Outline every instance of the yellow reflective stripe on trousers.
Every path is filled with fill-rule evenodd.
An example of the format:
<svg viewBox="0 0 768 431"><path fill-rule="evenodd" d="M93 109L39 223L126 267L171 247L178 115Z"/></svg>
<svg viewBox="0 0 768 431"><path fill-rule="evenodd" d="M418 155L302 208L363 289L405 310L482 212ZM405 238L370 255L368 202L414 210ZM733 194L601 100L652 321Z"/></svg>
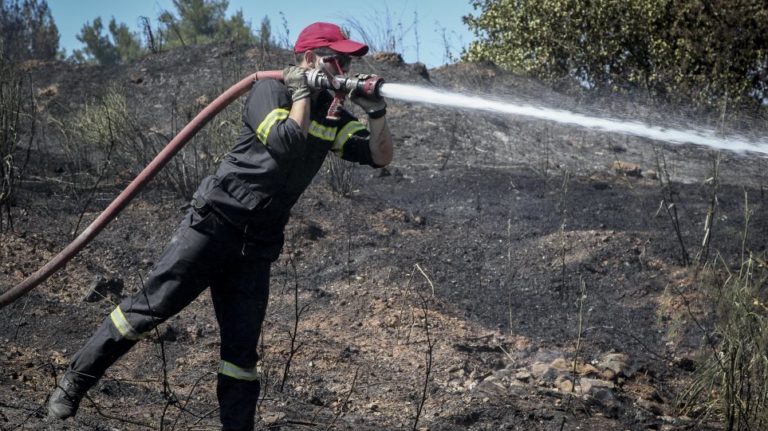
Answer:
<svg viewBox="0 0 768 431"><path fill-rule="evenodd" d="M110 316L112 322L116 328L124 338L131 340L137 340L140 338L140 334L133 328L127 320L125 316L119 306L113 310Z"/></svg>
<svg viewBox="0 0 768 431"><path fill-rule="evenodd" d="M218 373L238 380L251 381L257 380L257 374L255 369L247 369L241 368L229 362L222 360L220 363L220 365Z"/></svg>
<svg viewBox="0 0 768 431"><path fill-rule="evenodd" d="M336 136L337 127L329 127L325 126L313 120L310 123L308 133L313 136L323 140L330 141L334 141Z"/></svg>
<svg viewBox="0 0 768 431"><path fill-rule="evenodd" d="M289 115L289 110L281 108L277 108L270 112L261 123L258 127L256 133L259 140L265 145L267 145L267 140L270 132L272 128L278 121L285 120Z"/></svg>
<svg viewBox="0 0 768 431"><path fill-rule="evenodd" d="M332 149L337 155L342 156L343 154L343 149L348 140L356 133L362 130L366 130L366 128L363 124L358 121L351 121L345 125L337 135L333 145Z"/></svg>

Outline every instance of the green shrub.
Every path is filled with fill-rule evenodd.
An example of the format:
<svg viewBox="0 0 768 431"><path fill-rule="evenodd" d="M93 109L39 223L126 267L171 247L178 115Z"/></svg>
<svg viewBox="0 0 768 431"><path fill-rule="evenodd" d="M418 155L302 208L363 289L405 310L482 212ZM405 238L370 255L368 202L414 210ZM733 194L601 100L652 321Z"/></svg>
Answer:
<svg viewBox="0 0 768 431"><path fill-rule="evenodd" d="M643 88L660 97L695 101L707 106L717 106L722 98L745 102L756 108L768 97L768 89L765 78L768 68L768 6L764 1L749 0L741 2L684 0L673 2L669 0L632 0L628 1L600 0L586 2L579 0L475 0L471 3L480 14L463 17L465 22L478 38L463 55L469 61L490 60L505 68L547 80L576 82L592 89L615 91Z"/></svg>

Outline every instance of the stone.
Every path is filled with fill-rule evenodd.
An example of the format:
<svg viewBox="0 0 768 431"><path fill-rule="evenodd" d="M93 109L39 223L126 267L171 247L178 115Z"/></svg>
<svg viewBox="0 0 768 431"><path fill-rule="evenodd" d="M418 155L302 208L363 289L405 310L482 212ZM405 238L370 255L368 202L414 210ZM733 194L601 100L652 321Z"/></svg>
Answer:
<svg viewBox="0 0 768 431"><path fill-rule="evenodd" d="M571 378L567 376L560 376L555 380L555 385L561 392L566 393L570 393L574 391L574 387L573 382Z"/></svg>
<svg viewBox="0 0 768 431"><path fill-rule="evenodd" d="M616 160L613 163L612 167L618 174L622 174L631 177L642 177L642 170L639 165L633 163Z"/></svg>
<svg viewBox="0 0 768 431"><path fill-rule="evenodd" d="M532 376L531 372L525 371L521 371L515 374L515 379L519 381L525 382L529 382L531 380Z"/></svg>
<svg viewBox="0 0 768 431"><path fill-rule="evenodd" d="M542 362L537 362L531 365L531 373L537 378L542 378L546 375L551 373L551 368L549 364L541 363Z"/></svg>
<svg viewBox="0 0 768 431"><path fill-rule="evenodd" d="M626 353L610 353L603 356L598 363L597 367L602 370L612 372L616 376L630 377L637 371L637 367L633 360L632 362Z"/></svg>
<svg viewBox="0 0 768 431"><path fill-rule="evenodd" d="M511 377L514 373L513 369L509 367L505 367L505 368L498 370L494 372L493 376L500 380L503 379Z"/></svg>
<svg viewBox="0 0 768 431"><path fill-rule="evenodd" d="M502 396L507 394L507 390L505 386L497 382L486 379L475 386L474 391L485 395L497 397L498 396Z"/></svg>
<svg viewBox="0 0 768 431"><path fill-rule="evenodd" d="M559 371L570 371L572 368L572 363L568 361L563 357L559 357L559 358L554 359L550 364L551 367Z"/></svg>
<svg viewBox="0 0 768 431"><path fill-rule="evenodd" d="M597 391L603 389L612 389L616 386L612 382L598 379L588 378L581 378L578 382L578 392L582 394L587 394L591 395Z"/></svg>
<svg viewBox="0 0 768 431"><path fill-rule="evenodd" d="M124 285L123 279L117 278L107 278L103 275L99 275L94 278L87 293L82 299L83 302L96 302L104 299L109 298L115 302L114 300L120 298Z"/></svg>
<svg viewBox="0 0 768 431"><path fill-rule="evenodd" d="M601 407L604 413L607 418L615 418L619 416L621 407L614 394L610 389L602 388L598 388L593 391L590 398L599 406Z"/></svg>
<svg viewBox="0 0 768 431"><path fill-rule="evenodd" d="M285 419L287 414L280 412L266 412L261 414L261 420L266 424L274 424Z"/></svg>

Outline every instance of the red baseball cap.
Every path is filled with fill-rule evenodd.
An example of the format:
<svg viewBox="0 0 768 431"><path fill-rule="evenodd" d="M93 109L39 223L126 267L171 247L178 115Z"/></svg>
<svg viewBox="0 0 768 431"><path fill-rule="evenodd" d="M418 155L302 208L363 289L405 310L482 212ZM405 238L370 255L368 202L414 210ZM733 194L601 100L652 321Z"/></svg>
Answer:
<svg viewBox="0 0 768 431"><path fill-rule="evenodd" d="M302 53L314 49L327 47L337 52L354 56L364 56L370 48L365 44L348 39L340 27L332 23L316 22L308 26L302 30L298 37L294 47L295 53Z"/></svg>

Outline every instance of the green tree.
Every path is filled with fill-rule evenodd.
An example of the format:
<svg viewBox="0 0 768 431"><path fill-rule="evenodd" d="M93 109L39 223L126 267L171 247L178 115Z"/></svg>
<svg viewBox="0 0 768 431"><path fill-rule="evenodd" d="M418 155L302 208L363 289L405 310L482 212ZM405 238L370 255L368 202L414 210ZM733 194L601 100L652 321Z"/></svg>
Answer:
<svg viewBox="0 0 768 431"><path fill-rule="evenodd" d="M181 21L181 27L185 37L195 43L205 42L213 39L216 33L219 28L219 24L225 19L225 14L228 7L228 0L174 0L173 2Z"/></svg>
<svg viewBox="0 0 768 431"><path fill-rule="evenodd" d="M255 43L257 39L254 35L250 23L246 21L241 9L227 19L226 12L230 2L226 0L174 0L175 14L169 11L165 11L158 17L158 21L163 25L162 34L169 46L178 46L190 43L195 44L207 43L218 40L232 40L244 43Z"/></svg>
<svg viewBox="0 0 768 431"><path fill-rule="evenodd" d="M101 17L97 17L92 23L86 22L77 36L78 40L85 45L84 49L74 51L71 58L78 62L93 62L104 65L108 65L128 62L140 58L144 52L139 35L130 31L127 25L123 23L117 23L113 16L108 25L108 34L104 28Z"/></svg>
<svg viewBox="0 0 768 431"><path fill-rule="evenodd" d="M116 49L120 58L120 61L124 63L139 59L144 53L144 49L142 46L140 35L131 31L125 23L117 23L113 17L109 24L109 30Z"/></svg>
<svg viewBox="0 0 768 431"><path fill-rule="evenodd" d="M275 45L272 34L271 22L268 16L264 16L262 20L260 25L258 37L258 41L262 49L265 50L270 48Z"/></svg>
<svg viewBox="0 0 768 431"><path fill-rule="evenodd" d="M690 99L709 105L717 104L725 97L734 100L757 102L766 96L766 75L768 71L768 4L760 0L625 0L473 0L472 5L479 14L464 16L464 21L478 38L464 53L464 59L469 61L490 60L502 67L553 82L565 80L575 81L589 88L614 91L641 88L650 90L652 94L681 100Z"/></svg>
<svg viewBox="0 0 768 431"><path fill-rule="evenodd" d="M254 44L256 40L249 22L245 20L242 10L239 10L229 18L221 20L218 26L219 28L215 36L217 39L234 41L239 43L248 44Z"/></svg>
<svg viewBox="0 0 768 431"><path fill-rule="evenodd" d="M4 58L14 61L28 59L51 60L56 58L59 45L59 33L50 11L46 0L0 0L0 43Z"/></svg>
<svg viewBox="0 0 768 431"><path fill-rule="evenodd" d="M118 63L120 59L120 55L117 49L104 31L101 17L97 17L92 23L86 22L81 29L80 34L75 37L85 45L84 49L75 51L73 55L75 59L83 59L105 65L109 65Z"/></svg>

